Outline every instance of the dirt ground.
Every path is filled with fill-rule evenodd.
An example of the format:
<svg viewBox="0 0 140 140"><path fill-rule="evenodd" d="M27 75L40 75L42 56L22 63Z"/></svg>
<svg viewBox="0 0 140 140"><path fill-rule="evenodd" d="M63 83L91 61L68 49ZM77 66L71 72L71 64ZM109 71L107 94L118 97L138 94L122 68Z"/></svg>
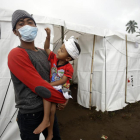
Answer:
<svg viewBox="0 0 140 140"><path fill-rule="evenodd" d="M71 86L72 94L74 99L73 100L71 99L66 107L63 111L57 111L57 116L59 124L60 133L62 140L103 140L100 136L105 135L109 138L106 140L140 140L140 102L138 102L134 104L130 104L122 110L110 112L106 112L102 113L103 112L97 112L94 107L90 110L85 108L81 106L77 103L77 84L76 86L75 84Z"/></svg>

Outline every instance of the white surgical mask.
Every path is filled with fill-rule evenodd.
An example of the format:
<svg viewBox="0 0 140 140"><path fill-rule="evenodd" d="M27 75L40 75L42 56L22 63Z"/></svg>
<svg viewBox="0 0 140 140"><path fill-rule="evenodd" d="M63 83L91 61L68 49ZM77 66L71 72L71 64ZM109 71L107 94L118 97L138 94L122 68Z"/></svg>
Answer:
<svg viewBox="0 0 140 140"><path fill-rule="evenodd" d="M26 25L24 26L19 29L18 30L21 36L21 39L26 42L30 42L34 41L35 38L37 34L38 28L37 27L33 27L28 25Z"/></svg>

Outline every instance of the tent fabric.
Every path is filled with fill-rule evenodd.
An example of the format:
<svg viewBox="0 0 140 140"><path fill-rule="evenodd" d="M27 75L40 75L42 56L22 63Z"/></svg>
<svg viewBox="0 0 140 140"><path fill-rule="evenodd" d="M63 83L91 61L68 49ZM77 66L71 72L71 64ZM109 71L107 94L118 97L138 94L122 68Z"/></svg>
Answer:
<svg viewBox="0 0 140 140"><path fill-rule="evenodd" d="M78 99L78 103L83 106L87 108L91 107L90 106L90 93L91 95L91 106L96 106L96 110L107 111L112 111L121 109L127 105L125 102L125 96L126 74L126 41L123 39L115 35L107 37L104 38L100 36L96 36L95 40L93 66L93 70L91 73L92 59L92 54L94 38L93 35L83 35L79 37L79 43L82 48L81 49L82 51L80 57L79 55L78 64ZM140 71L139 70L140 65L139 62L139 51L140 53L139 47L137 48L135 47L135 43L133 42L129 42L127 43L128 47L128 80L129 78L131 83L127 84L127 101L130 102L134 102L138 101L140 97L138 92L139 90L139 82L138 84L139 75ZM92 77L92 91L90 91L90 77Z"/></svg>
<svg viewBox="0 0 140 140"><path fill-rule="evenodd" d="M139 95L140 87L140 81L139 83L140 79L140 45L139 43L137 47L136 44L131 43L133 42L128 42L128 68L127 83L127 94L126 92L127 96L126 101L130 103L132 103L136 102L140 100L140 93Z"/></svg>
<svg viewBox="0 0 140 140"><path fill-rule="evenodd" d="M120 109L126 106L125 101L125 88L126 70L126 47L125 40L121 39L117 36L110 36L112 37L107 37L105 38L106 50L106 110L111 111Z"/></svg>
<svg viewBox="0 0 140 140"><path fill-rule="evenodd" d="M92 56L93 42L93 35L87 35L79 37L78 42L81 47L81 54L79 56L77 69L78 77L78 91L77 100L79 104L87 108L89 108L90 91L90 84L91 68L91 60Z"/></svg>
<svg viewBox="0 0 140 140"><path fill-rule="evenodd" d="M119 32L115 32L108 29L98 28L100 27L88 26L80 24L77 24L63 20L55 18L48 17L44 16L33 15L34 19L35 19L36 23L45 23L57 25L64 26L66 29L71 30L72 30L84 33L91 34L96 34L96 35L104 37L105 36L109 36L116 35L123 39L125 39L125 34ZM13 11L8 10L0 8L0 21L11 21L11 16L13 12ZM128 41L135 42L139 41L139 37L137 38L133 35L128 35Z"/></svg>

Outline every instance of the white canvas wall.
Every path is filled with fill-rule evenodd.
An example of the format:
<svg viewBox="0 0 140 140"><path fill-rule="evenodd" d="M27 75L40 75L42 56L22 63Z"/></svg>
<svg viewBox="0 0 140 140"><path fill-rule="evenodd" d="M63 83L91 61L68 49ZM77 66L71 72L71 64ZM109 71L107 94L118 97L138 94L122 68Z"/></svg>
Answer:
<svg viewBox="0 0 140 140"><path fill-rule="evenodd" d="M93 47L94 37L93 35L84 35L79 37L79 43L81 47L82 51L82 52L78 60L78 103L83 106L87 108L91 107L90 106L90 76L92 77L91 106L96 106L96 110L108 111L112 111L116 110L121 109L126 106L125 99L125 92L126 70L126 45L125 40L115 35L108 37L103 38L105 37L96 36L95 38L95 42L93 60L93 72L91 72L92 54ZM132 44L135 45L134 41ZM137 93L137 98L139 97Z"/></svg>
<svg viewBox="0 0 140 140"><path fill-rule="evenodd" d="M126 72L126 47L125 40L122 39L117 36L113 35L115 36L107 37L105 38L106 52L106 109L107 111L111 111L121 109L126 106L125 101L125 90Z"/></svg>
<svg viewBox="0 0 140 140"><path fill-rule="evenodd" d="M92 83L92 93L91 97L92 103L91 101L91 106L96 106L96 110L100 110L105 111L105 45L104 38L99 36L95 36L95 44L94 49L93 62L93 66Z"/></svg>
<svg viewBox="0 0 140 140"><path fill-rule="evenodd" d="M93 58L93 70L91 73L92 59L92 53L93 49L94 35L82 35L84 36L80 36L78 40L82 51L79 58L78 59L78 72L77 70L78 76L78 96L77 94L78 103L83 106L87 108L88 108L91 106L96 106L96 109L99 110L105 111L105 52L104 41L103 37L95 36L95 42ZM92 87L91 91L90 90L90 77L92 80ZM91 98L91 99L90 98L90 92L91 92ZM90 103L90 100L91 100L91 105Z"/></svg>
<svg viewBox="0 0 140 140"><path fill-rule="evenodd" d="M91 69L91 65L93 44L93 35L86 35L84 36L80 36L78 40L78 42L81 48L81 53L78 59L78 65L77 69L78 79L78 89L77 100L79 104L87 108L89 108L90 91L90 83Z"/></svg>
<svg viewBox="0 0 140 140"><path fill-rule="evenodd" d="M137 44L136 43L128 42L128 69L127 84L127 98L126 98L127 100L126 101L130 103L132 103L136 102L140 100L140 44L135 45Z"/></svg>

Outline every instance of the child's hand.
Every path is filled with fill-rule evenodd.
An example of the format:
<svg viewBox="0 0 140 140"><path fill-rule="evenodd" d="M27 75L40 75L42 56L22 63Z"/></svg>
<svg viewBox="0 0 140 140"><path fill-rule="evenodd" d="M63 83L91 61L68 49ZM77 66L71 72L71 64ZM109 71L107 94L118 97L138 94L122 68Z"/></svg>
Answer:
<svg viewBox="0 0 140 140"><path fill-rule="evenodd" d="M67 104L68 103L68 99L64 104L58 104L57 107L58 110L63 110Z"/></svg>
<svg viewBox="0 0 140 140"><path fill-rule="evenodd" d="M45 30L47 34L47 36L50 36L51 30L49 28L45 28Z"/></svg>
<svg viewBox="0 0 140 140"><path fill-rule="evenodd" d="M51 82L50 84L52 86L53 86Z"/></svg>

